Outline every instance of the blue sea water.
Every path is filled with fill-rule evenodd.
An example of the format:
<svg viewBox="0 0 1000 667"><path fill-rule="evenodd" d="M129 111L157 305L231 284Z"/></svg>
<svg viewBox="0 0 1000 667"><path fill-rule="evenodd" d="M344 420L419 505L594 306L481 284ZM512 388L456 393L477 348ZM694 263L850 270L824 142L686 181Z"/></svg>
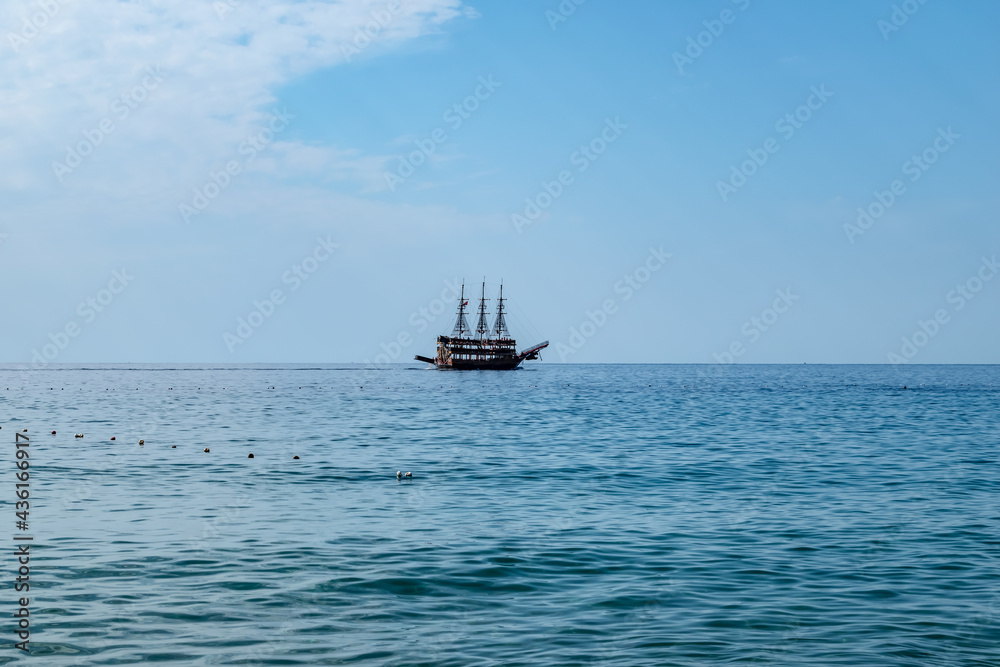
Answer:
<svg viewBox="0 0 1000 667"><path fill-rule="evenodd" d="M9 647L16 641L13 617L1 625L2 664L32 660L45 665L191 664L195 665L1000 665L1000 366L533 365L513 373L441 372L410 365L375 371L352 365L0 367L0 438L7 443L0 500L7 514L7 536L31 534L30 658ZM14 432L25 428L30 436L30 529L15 530ZM13 546L0 555L0 608L10 615L16 608Z"/></svg>

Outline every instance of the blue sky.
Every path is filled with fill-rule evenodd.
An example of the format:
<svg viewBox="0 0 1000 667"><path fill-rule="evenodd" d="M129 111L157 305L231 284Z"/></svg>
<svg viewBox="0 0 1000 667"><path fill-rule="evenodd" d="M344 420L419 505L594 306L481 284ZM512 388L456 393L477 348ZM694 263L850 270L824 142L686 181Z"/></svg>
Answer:
<svg viewBox="0 0 1000 667"><path fill-rule="evenodd" d="M425 326L421 315L457 278L495 291L501 277L518 317L511 324L521 344L551 340L545 361L585 362L908 363L999 363L1000 283L991 258L1000 252L996 179L999 49L992 33L1000 8L984 1L794 3L734 2L571 2L542 2L232 2L123 3L99 0L86 7L66 2L33 32L24 22L42 11L35 2L10 2L0 14L2 69L0 267L4 288L0 302L10 322L0 338L8 362L332 362L403 361L434 351L434 336L451 330L453 305ZM67 149L90 139L102 140L68 172ZM859 207L879 211L878 196L891 204L864 229L855 227ZM390 189L385 174L398 173L402 158L422 162ZM367 45L356 32L381 16L383 22ZM533 221L520 216L540 196L545 208ZM926 151L933 164L906 164ZM734 166L752 174L730 181Z"/></svg>

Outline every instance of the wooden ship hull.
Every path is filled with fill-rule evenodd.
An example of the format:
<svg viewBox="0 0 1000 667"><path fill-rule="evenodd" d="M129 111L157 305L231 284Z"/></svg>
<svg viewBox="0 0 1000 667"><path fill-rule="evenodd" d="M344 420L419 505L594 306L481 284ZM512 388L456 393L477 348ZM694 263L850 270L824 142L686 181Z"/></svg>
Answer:
<svg viewBox="0 0 1000 667"><path fill-rule="evenodd" d="M549 345L548 340L520 352L516 352L516 342L510 335L505 322L502 291L502 284L498 302L497 319L491 333L487 323L485 283L479 309L479 321L476 331L476 337L472 337L465 319L465 307L468 303L464 297L464 284L459 301L458 319L452 336L439 336L437 340L437 355L433 358L416 355L415 360L433 364L440 370L513 370L519 367L523 361L538 359L540 351Z"/></svg>
<svg viewBox="0 0 1000 667"><path fill-rule="evenodd" d="M438 339L438 354L434 359L416 355L415 360L433 364L439 369L446 370L513 370L519 367L523 361L538 359L540 350L548 346L547 341L519 353L516 352L514 339L500 340L459 339L441 335Z"/></svg>

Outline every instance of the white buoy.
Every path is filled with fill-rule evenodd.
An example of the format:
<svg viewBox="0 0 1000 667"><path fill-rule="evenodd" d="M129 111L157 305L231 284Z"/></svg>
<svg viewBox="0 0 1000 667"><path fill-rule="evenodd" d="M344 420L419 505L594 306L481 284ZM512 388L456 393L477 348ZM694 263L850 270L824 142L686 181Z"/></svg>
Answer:
<svg viewBox="0 0 1000 667"><path fill-rule="evenodd" d="M402 473L401 471L397 471L396 476L397 479L401 479L402 475Z"/></svg>

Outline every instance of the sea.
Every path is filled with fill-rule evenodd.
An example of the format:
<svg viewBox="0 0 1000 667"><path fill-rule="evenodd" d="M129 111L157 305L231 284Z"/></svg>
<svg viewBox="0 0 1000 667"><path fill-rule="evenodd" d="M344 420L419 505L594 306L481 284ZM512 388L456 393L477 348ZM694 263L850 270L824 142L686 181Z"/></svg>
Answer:
<svg viewBox="0 0 1000 667"><path fill-rule="evenodd" d="M772 365L568 365L537 363L513 372L443 372L414 363L375 368L357 364L0 366L0 440L4 441L0 505L6 513L0 553L0 664L77 665L425 665L429 666L642 665L1000 665L1000 366Z"/></svg>

